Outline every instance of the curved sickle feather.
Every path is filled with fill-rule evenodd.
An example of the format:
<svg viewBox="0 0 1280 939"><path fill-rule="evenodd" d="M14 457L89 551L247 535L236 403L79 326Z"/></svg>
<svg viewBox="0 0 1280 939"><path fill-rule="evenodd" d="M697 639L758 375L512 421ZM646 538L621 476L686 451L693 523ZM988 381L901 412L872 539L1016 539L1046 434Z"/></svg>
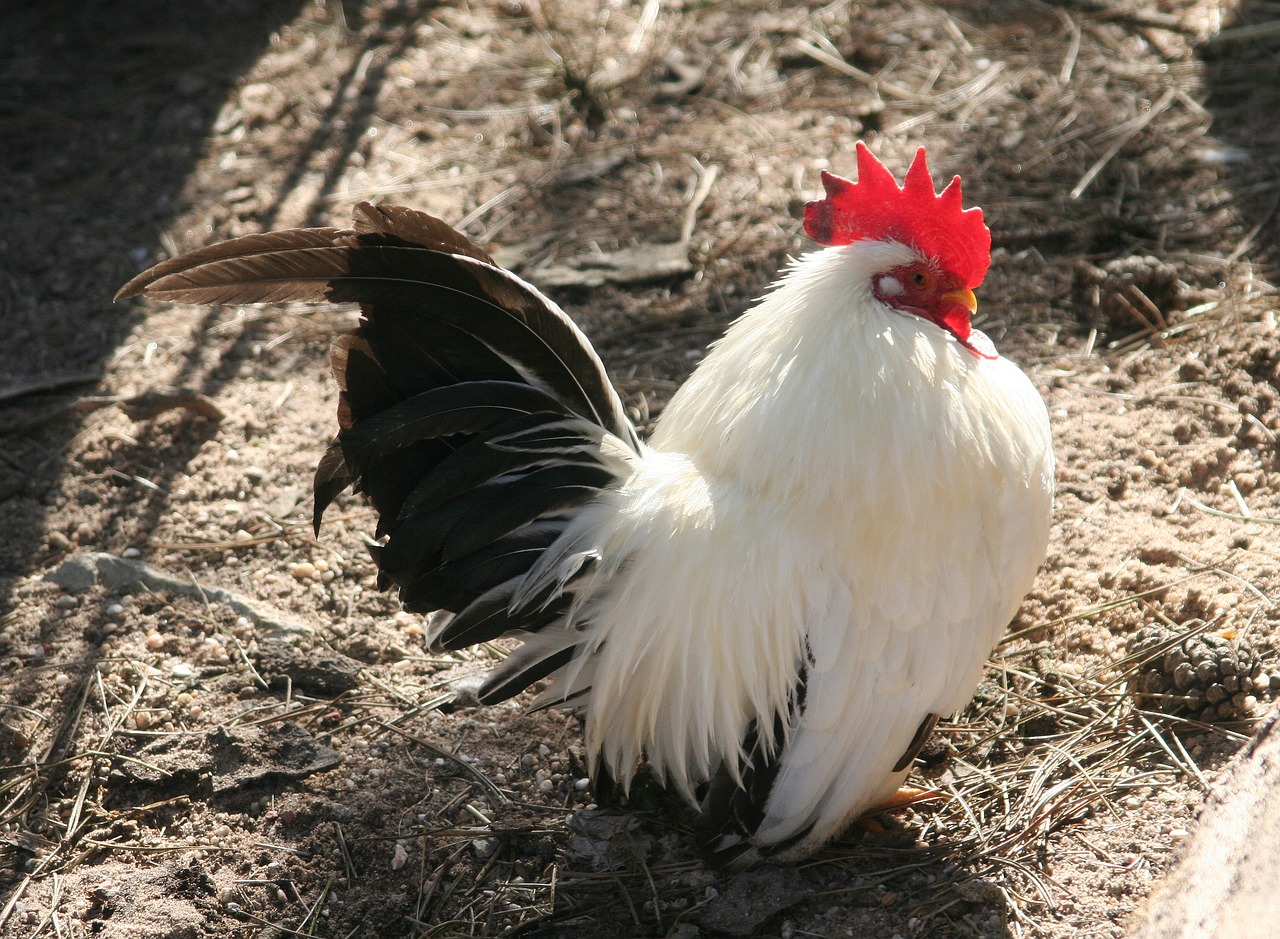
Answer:
<svg viewBox="0 0 1280 939"><path fill-rule="evenodd" d="M117 293L117 299L139 295L170 302L238 304L295 301L358 302L373 324L397 318L413 329L395 331L397 339L430 335L432 320L473 338L472 355L487 355L559 399L638 449L638 440L599 359L579 329L559 307L526 282L493 264L488 255L438 219L406 208L360 204L354 230L316 228L252 235L198 250L162 263L134 278Z"/></svg>

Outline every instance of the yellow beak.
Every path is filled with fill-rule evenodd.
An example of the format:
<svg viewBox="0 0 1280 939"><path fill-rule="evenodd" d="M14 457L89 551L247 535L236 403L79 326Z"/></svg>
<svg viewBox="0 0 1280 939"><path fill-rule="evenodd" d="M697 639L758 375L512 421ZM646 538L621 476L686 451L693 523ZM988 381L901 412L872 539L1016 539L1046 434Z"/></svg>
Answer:
<svg viewBox="0 0 1280 939"><path fill-rule="evenodd" d="M952 302L962 306L972 314L976 312L978 305L976 296L970 288L964 287L959 287L942 295L941 299L945 301Z"/></svg>

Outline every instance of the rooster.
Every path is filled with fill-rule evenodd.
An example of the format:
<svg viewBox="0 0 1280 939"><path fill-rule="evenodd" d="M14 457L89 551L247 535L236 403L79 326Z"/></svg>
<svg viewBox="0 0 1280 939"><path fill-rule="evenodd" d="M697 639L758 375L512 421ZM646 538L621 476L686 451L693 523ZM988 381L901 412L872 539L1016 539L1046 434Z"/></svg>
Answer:
<svg viewBox="0 0 1280 939"><path fill-rule="evenodd" d="M593 777L627 789L641 760L698 809L698 840L714 864L737 866L805 858L894 795L937 718L963 708L1045 554L1053 494L1053 460L1046 408L1030 380L969 323L990 261L990 234L978 208L963 209L959 177L937 194L921 148L902 183L860 143L857 183L824 172L825 197L805 207L804 230L824 248L793 262L777 284L727 330L664 410L648 443L640 440L589 341L559 307L441 220L406 208L360 204L351 230L316 228L247 236L163 262L128 282L117 296L221 304L320 300L360 304L361 325L336 342L331 363L341 391L337 435L315 472L315 526L336 496L351 485L367 494L379 517L373 553L383 589L393 585L411 612L445 611L428 635L432 647L448 651L513 634L523 642L489 674L478 694L484 704L502 701L548 678L535 703L580 713Z"/></svg>

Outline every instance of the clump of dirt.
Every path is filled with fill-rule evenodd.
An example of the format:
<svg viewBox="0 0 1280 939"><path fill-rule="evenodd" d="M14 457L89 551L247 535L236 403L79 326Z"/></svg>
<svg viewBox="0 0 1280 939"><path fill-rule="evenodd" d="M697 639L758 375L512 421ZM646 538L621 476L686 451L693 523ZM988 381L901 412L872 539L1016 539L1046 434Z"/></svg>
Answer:
<svg viewBox="0 0 1280 939"><path fill-rule="evenodd" d="M1206 723L1248 720L1280 690L1280 674L1268 673L1261 658L1249 642L1235 641L1217 633L1180 634L1161 626L1145 626L1130 637L1126 645L1127 653L1138 659L1140 671L1134 682L1134 701L1141 708L1171 713L1186 713L1193 719Z"/></svg>

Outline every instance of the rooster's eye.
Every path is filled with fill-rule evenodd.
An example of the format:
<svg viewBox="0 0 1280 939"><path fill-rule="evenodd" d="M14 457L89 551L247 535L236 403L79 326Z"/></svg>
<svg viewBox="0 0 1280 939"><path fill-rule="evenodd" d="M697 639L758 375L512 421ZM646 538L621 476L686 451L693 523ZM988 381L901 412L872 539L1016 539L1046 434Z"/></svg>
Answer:
<svg viewBox="0 0 1280 939"><path fill-rule="evenodd" d="M926 274L922 272L915 272L912 276L912 282L918 287L925 287L928 283L928 278Z"/></svg>

